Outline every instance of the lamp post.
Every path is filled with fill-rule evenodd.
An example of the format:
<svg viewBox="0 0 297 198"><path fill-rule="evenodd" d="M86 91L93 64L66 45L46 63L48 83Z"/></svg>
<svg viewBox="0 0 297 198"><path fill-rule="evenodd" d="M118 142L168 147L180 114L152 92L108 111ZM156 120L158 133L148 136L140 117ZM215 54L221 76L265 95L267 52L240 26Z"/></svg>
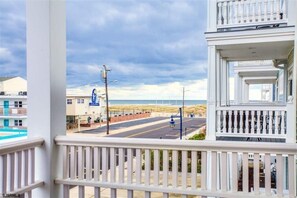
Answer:
<svg viewBox="0 0 297 198"><path fill-rule="evenodd" d="M178 116L176 115L171 115L170 121L169 123L171 128L174 128L175 126L175 122L173 118L178 118L179 116L180 122L180 140L182 140L183 123L182 118L183 117L182 114L182 109L180 106L179 110L179 114Z"/></svg>
<svg viewBox="0 0 297 198"><path fill-rule="evenodd" d="M184 118L184 111L185 101L184 103L185 95L185 87L183 87L183 100L182 107L183 115L182 115Z"/></svg>
<svg viewBox="0 0 297 198"><path fill-rule="evenodd" d="M107 129L106 134L109 135L109 108L108 93L108 73L110 70L111 69L107 69L107 68L104 64L103 66L104 70L102 70L102 77L104 81L105 85L105 89L106 101L106 112L107 116L106 114L107 120Z"/></svg>

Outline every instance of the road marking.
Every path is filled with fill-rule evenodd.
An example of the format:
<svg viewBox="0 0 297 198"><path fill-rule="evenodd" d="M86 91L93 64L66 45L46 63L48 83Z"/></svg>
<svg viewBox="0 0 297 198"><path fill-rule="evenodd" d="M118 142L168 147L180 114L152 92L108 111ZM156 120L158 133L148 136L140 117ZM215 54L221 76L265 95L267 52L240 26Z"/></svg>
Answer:
<svg viewBox="0 0 297 198"><path fill-rule="evenodd" d="M127 136L125 137L128 138L135 137L136 136L147 133L152 131L157 130L168 127L168 125L161 127L153 129L152 129L139 133ZM192 120L187 120L189 121L184 121L183 123L191 121Z"/></svg>

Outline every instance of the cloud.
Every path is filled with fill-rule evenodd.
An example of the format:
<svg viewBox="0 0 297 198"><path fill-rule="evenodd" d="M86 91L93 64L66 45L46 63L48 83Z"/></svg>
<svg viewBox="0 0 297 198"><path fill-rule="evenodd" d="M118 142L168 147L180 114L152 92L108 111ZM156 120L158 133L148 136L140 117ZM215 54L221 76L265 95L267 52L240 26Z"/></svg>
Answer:
<svg viewBox="0 0 297 198"><path fill-rule="evenodd" d="M128 0L92 1L77 0L73 1L66 1L67 7L67 81L69 87L80 86L88 84L104 86L100 77L100 71L104 63L112 69L109 75L111 80L118 80L117 86L125 88L138 86L145 89L174 84L174 83L187 84L186 82L195 81L206 78L207 66L207 51L204 33L206 26L206 1L200 0ZM0 57L0 63L1 75L15 75L26 76L26 47L25 0L2 0L0 6L0 47L2 51Z"/></svg>
<svg viewBox="0 0 297 198"><path fill-rule="evenodd" d="M182 90L184 86L186 91L185 94L185 99L206 100L207 96L207 79L202 79L198 80L184 81L183 83L179 82L174 82L161 84L155 85L157 84L148 84L125 86L117 86L116 84L110 85L109 90L109 96L110 100L124 99L137 100L144 100L142 99L151 100L182 100ZM88 94L90 95L93 88L96 88L101 93L105 92L101 86L94 86L86 85L69 90L70 93Z"/></svg>
<svg viewBox="0 0 297 198"><path fill-rule="evenodd" d="M79 64L83 69L86 65L95 64L100 66L104 64L108 65L112 70L109 78L118 80L120 86L127 86L137 84L154 84L176 82L188 80L194 80L206 78L207 64L207 56L206 43L204 38L204 34L206 22L206 3L202 1L183 0L179 1L168 0L162 1L142 1L130 0L125 2L114 0L112 1L92 1L87 3L80 1L73 1L68 2L67 7L68 16L67 21L68 35L68 67L69 73L73 72L79 72ZM82 74L75 78L68 75L68 84L77 84L79 81L84 82L88 79L95 82L91 74L89 79L86 75Z"/></svg>
<svg viewBox="0 0 297 198"><path fill-rule="evenodd" d="M25 46L26 40L25 17L25 1L18 1L14 0L10 1L4 1L2 0L0 4L0 64L1 76L19 76L26 77L26 57Z"/></svg>
<svg viewBox="0 0 297 198"><path fill-rule="evenodd" d="M12 53L6 48L1 48L0 46L0 60L3 61L7 61L11 59L12 57Z"/></svg>

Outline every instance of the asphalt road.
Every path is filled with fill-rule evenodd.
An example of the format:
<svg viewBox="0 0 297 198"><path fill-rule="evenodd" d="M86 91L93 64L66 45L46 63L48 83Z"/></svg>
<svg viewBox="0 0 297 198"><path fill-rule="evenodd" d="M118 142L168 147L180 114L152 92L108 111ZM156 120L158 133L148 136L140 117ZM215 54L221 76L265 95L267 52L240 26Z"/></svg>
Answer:
<svg viewBox="0 0 297 198"><path fill-rule="evenodd" d="M169 127L169 120L167 117L168 121L163 123L141 128L113 135L111 131L111 135L107 136L109 137L115 137L136 138L154 138L161 139L159 138L166 139L175 139L179 138L179 132L180 134L179 125L179 121L180 120L176 119L176 123L174 128ZM206 119L204 118L184 118L183 123L183 128L187 128L186 133L190 133L205 125Z"/></svg>
<svg viewBox="0 0 297 198"><path fill-rule="evenodd" d="M152 122L154 122L166 119L170 120L168 119L170 118L160 117L152 117L154 118L149 118L145 119L135 120L127 122L114 124L110 125L110 131L119 129L124 128L130 127L132 126L144 124ZM81 133L105 133L106 131L106 126L102 126L102 127L94 129L92 129L79 132Z"/></svg>

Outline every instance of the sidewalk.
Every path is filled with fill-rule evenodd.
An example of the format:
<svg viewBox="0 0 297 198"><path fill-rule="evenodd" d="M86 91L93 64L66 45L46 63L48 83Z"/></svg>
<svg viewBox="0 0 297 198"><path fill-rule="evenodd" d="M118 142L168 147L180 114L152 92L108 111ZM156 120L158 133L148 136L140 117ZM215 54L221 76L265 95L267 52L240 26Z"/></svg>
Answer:
<svg viewBox="0 0 297 198"><path fill-rule="evenodd" d="M128 131L137 129L142 128L159 124L164 123L169 121L165 119L166 120L162 120L148 123L144 124L137 125L129 127L127 127L115 130L111 130L110 133L111 134L116 134ZM76 132L75 130L71 131L67 131L67 135L73 135L84 136L101 137L105 137L106 135L106 133L91 134L85 133L76 133L78 132L76 128ZM85 127L81 127L81 131L86 130L95 129L99 127L100 127L100 124L99 126ZM131 120L127 121L120 122L112 123L110 125L123 123L127 122L131 122ZM136 119L139 120L148 119L146 118L142 118L140 119ZM101 126L103 126L107 125L106 124L102 125ZM134 119L133 121L135 121Z"/></svg>

